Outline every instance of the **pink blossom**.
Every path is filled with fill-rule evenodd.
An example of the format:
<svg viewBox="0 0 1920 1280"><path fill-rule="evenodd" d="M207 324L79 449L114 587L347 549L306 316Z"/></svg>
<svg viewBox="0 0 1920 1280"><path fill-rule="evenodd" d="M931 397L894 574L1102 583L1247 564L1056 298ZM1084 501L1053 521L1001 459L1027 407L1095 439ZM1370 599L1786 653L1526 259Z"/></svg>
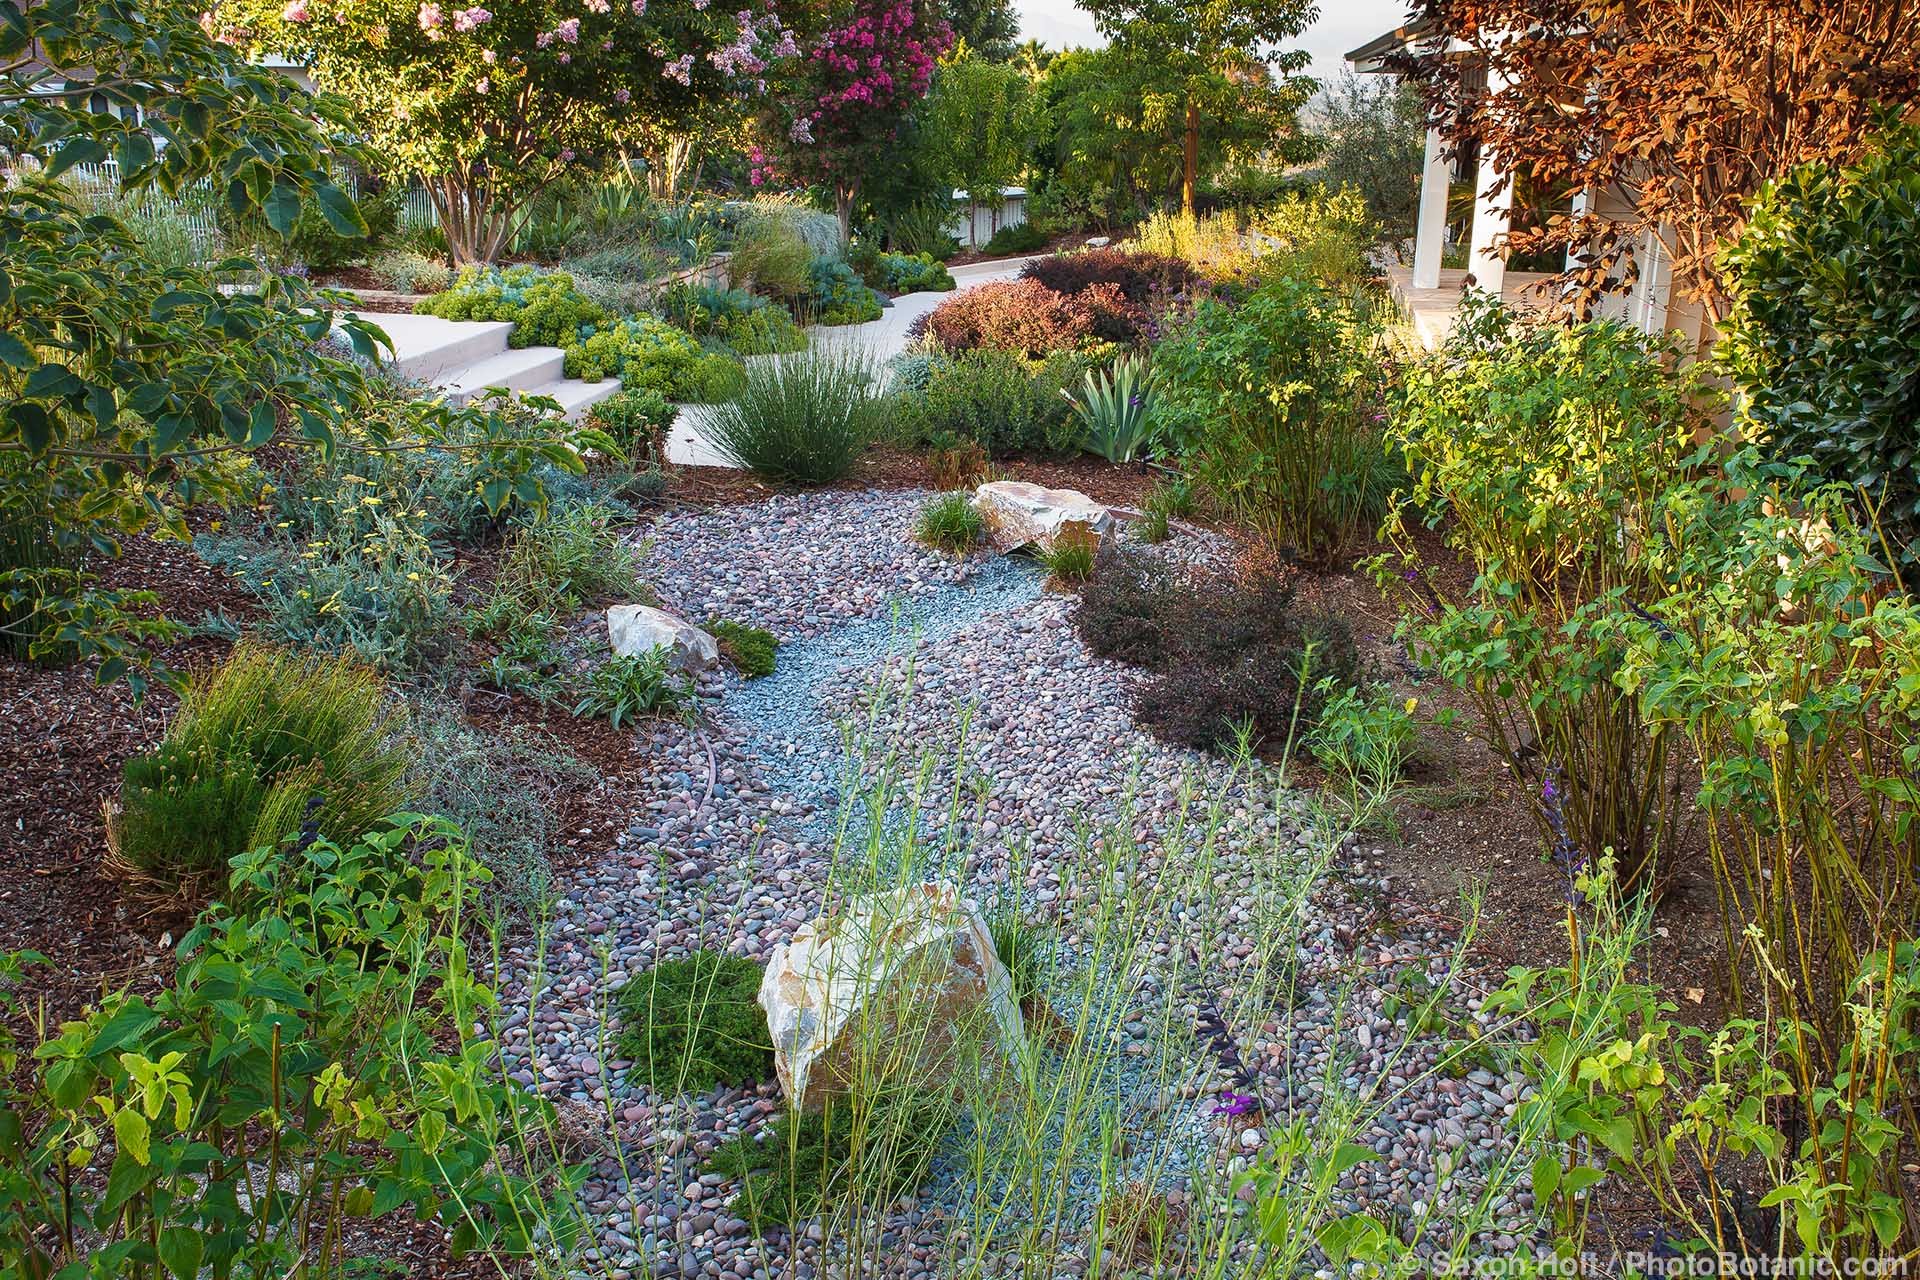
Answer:
<svg viewBox="0 0 1920 1280"><path fill-rule="evenodd" d="M494 65L497 61L497 54L495 50L491 49L487 49L482 52L482 60L489 65Z"/></svg>
<svg viewBox="0 0 1920 1280"><path fill-rule="evenodd" d="M631 0L631 7L633 14L637 17L646 15L647 0Z"/></svg>
<svg viewBox="0 0 1920 1280"><path fill-rule="evenodd" d="M631 99L631 94L629 90L624 87L615 91L613 97L617 104L624 105L629 103Z"/></svg>
<svg viewBox="0 0 1920 1280"><path fill-rule="evenodd" d="M559 158L564 163L573 161L576 154L571 148L561 150Z"/></svg>
<svg viewBox="0 0 1920 1280"><path fill-rule="evenodd" d="M579 40L580 18L568 18L559 23L554 30L555 36L566 43L575 45Z"/></svg>
<svg viewBox="0 0 1920 1280"><path fill-rule="evenodd" d="M459 33L467 33L488 22L493 17L492 13L483 7L474 6L455 12L453 19L453 29Z"/></svg>
<svg viewBox="0 0 1920 1280"><path fill-rule="evenodd" d="M477 92L484 95L490 91L490 77L483 77L476 82L475 88Z"/></svg>
<svg viewBox="0 0 1920 1280"><path fill-rule="evenodd" d="M558 56L557 60L562 65L569 65L571 61L571 54L566 52L561 52Z"/></svg>
<svg viewBox="0 0 1920 1280"><path fill-rule="evenodd" d="M439 5L429 0L419 6L417 21L419 28L431 38L441 28L443 21L443 12Z"/></svg>
<svg viewBox="0 0 1920 1280"><path fill-rule="evenodd" d="M663 73L666 77L674 80L683 85L691 85L692 53L687 53L666 64Z"/></svg>
<svg viewBox="0 0 1920 1280"><path fill-rule="evenodd" d="M282 20L291 23L303 23L309 20L310 14L306 0L289 0L282 11Z"/></svg>

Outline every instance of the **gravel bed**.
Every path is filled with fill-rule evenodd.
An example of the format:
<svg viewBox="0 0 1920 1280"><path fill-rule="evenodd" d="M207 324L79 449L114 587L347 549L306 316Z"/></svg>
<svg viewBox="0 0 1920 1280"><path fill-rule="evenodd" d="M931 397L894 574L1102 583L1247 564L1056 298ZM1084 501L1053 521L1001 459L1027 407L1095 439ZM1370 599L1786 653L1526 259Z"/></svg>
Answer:
<svg viewBox="0 0 1920 1280"><path fill-rule="evenodd" d="M1071 599L1042 590L1038 572L1018 558L942 556L911 542L912 519L927 494L827 492L660 521L647 565L666 608L766 625L784 640L774 675L751 682L728 676L699 725L652 721L636 737L658 783L614 848L570 877L541 938L503 956L501 1052L512 1077L552 1098L603 1141L584 1190L598 1237L581 1261L598 1276L800 1277L837 1275L835 1244L815 1232L758 1239L726 1205L736 1188L702 1167L713 1146L778 1114L777 1084L670 1100L629 1079L612 1046L612 994L652 963L703 945L762 958L816 913L835 884L834 832L859 821L863 789L880 775L907 780L885 820L916 823L941 872L963 880L980 902L1017 902L1024 917L1053 924L1063 953L1050 995L1055 1008L1097 1017L1067 986L1095 960L1084 914L1101 893L1105 849L1086 835L1112 823L1131 833L1127 888L1152 915L1156 954L1105 989L1120 1004L1160 1010L1168 1028L1120 1007L1099 1084L1123 1142L1107 1172L1172 1191L1208 1160L1238 1171L1268 1143L1271 1126L1317 1114L1328 1090L1377 1095L1380 1116L1364 1137L1382 1156L1346 1175L1351 1204L1415 1222L1477 1186L1475 1171L1505 1156L1502 1122L1524 1095L1522 1083L1478 1064L1435 1072L1452 1028L1410 1036L1408 993L1440 988L1460 1021L1480 1016L1469 988L1447 967L1453 937L1441 922L1412 917L1378 929L1388 889L1354 849L1337 875L1319 875L1302 838L1307 808L1265 767L1241 768L1160 744L1133 728L1127 706L1136 673L1089 655L1071 629ZM964 1125L948 1142L927 1185L881 1223L885 1276L938 1275L942 1259L974 1250L967 1230L975 1200L999 1195L963 1158L972 1132ZM1231 1027L1237 1068L1194 1033L1210 1007L1256 970L1253 922L1288 894L1303 902L1299 945L1261 1023ZM1218 816L1211 909L1179 900L1167 842L1207 808ZM1058 1274L1085 1273L1075 1236L1092 1214L1101 1169L1073 1169ZM1155 553L1188 565L1218 562L1230 549L1221 538L1183 527ZM1253 1085L1267 1117L1222 1114L1224 1090ZM1203 955L1214 983L1181 985L1167 978Z"/></svg>

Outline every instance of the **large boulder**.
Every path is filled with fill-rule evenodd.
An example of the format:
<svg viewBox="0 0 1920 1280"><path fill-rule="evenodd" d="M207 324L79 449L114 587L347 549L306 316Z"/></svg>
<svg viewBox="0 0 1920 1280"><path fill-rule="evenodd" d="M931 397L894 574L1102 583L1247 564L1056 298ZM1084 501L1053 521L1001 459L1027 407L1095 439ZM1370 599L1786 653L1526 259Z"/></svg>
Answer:
<svg viewBox="0 0 1920 1280"><path fill-rule="evenodd" d="M978 486L971 503L984 518L988 539L996 549L1004 552L1035 544L1048 551L1063 541L1082 541L1094 549L1118 524L1111 510L1082 493L1073 490L1053 489L1022 481L992 481Z"/></svg>
<svg viewBox="0 0 1920 1280"><path fill-rule="evenodd" d="M606 613L611 650L618 656L635 656L663 647L668 650L672 664L689 673L708 670L718 665L721 656L717 643L711 635L671 613L645 605L625 604L610 607Z"/></svg>
<svg viewBox="0 0 1920 1280"><path fill-rule="evenodd" d="M1022 1037L1021 1017L1008 973L974 904L949 883L931 882L852 899L836 912L804 924L791 943L774 948L758 997L768 1016L778 1076L789 1101L809 1110L856 1084L857 1063L884 1059L897 1063L909 1087L939 1088L961 1054L974 1049L1016 1052Z"/></svg>

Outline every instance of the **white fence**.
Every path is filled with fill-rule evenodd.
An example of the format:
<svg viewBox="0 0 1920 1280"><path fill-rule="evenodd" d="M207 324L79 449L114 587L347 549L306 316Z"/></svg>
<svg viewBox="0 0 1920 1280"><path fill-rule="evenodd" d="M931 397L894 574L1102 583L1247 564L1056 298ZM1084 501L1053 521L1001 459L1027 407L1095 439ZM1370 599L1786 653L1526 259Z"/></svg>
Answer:
<svg viewBox="0 0 1920 1280"><path fill-rule="evenodd" d="M141 216L167 216L178 220L186 228L199 252L212 255L224 245L216 212L218 197L210 182L199 184L179 198L148 188L127 196L122 194L117 163L110 159L97 164L77 164L62 174L58 181L76 193L96 213L111 206ZM38 161L30 156L22 156L5 170L5 185L10 190L42 169Z"/></svg>

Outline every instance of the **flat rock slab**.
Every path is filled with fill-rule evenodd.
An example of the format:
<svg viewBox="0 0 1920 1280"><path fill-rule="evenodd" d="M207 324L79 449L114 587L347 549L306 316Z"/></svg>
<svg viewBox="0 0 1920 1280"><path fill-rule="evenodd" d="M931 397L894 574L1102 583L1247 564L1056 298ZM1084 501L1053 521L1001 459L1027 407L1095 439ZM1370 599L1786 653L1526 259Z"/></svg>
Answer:
<svg viewBox="0 0 1920 1280"><path fill-rule="evenodd" d="M1034 544L1049 551L1063 541L1082 541L1096 548L1117 526L1118 520L1110 509L1078 491L1049 488L1023 481L990 481L978 487L971 502L985 520L988 542L1003 553Z"/></svg>

